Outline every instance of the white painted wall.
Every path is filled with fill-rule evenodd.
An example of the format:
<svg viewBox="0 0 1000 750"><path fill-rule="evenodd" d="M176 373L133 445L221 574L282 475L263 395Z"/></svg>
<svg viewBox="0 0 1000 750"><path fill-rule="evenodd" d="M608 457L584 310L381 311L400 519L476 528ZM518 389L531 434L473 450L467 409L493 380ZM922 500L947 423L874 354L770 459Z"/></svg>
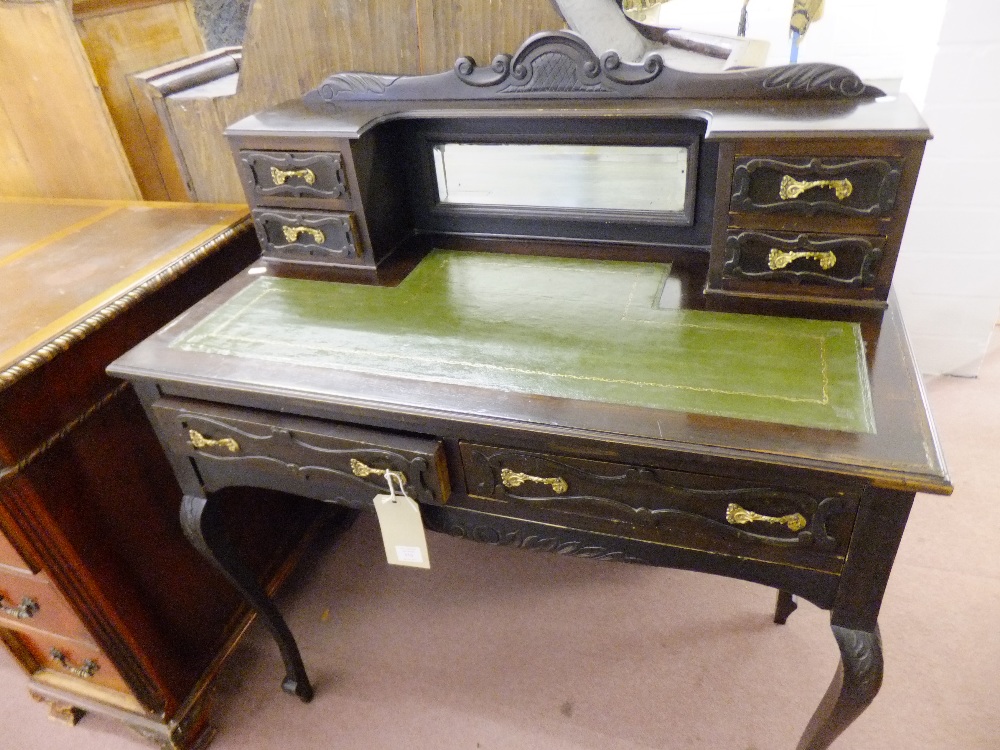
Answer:
<svg viewBox="0 0 1000 750"><path fill-rule="evenodd" d="M903 244L896 285L919 364L926 374L976 375L1000 311L1000 236L997 232L1000 194L1000 8L994 0L949 0L922 112L936 137L927 147Z"/></svg>
<svg viewBox="0 0 1000 750"><path fill-rule="evenodd" d="M823 18L814 24L800 46L799 62L824 61L846 64L866 79L906 93L921 109L935 136L927 149L896 272L896 289L921 370L928 374L975 375L997 321L1000 304L1000 237L996 230L1000 188L1000 3L990 0L827 0ZM743 0L673 0L660 8L660 24L719 33L735 33ZM790 46L787 32L792 0L750 0L747 35L771 42L770 65L788 62Z"/></svg>

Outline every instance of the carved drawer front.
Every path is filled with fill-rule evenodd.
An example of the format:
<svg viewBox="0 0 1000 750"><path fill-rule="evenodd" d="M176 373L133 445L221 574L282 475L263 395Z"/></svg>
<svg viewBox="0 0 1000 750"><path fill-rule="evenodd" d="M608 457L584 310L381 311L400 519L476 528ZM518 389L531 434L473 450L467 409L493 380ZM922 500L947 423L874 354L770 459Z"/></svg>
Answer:
<svg viewBox="0 0 1000 750"><path fill-rule="evenodd" d="M803 233L744 231L730 233L727 238L725 262L722 271L723 278L740 279L858 289L872 287L883 253L884 237L850 236Z"/></svg>
<svg viewBox="0 0 1000 750"><path fill-rule="evenodd" d="M33 575L23 575L12 571L0 570L0 626L10 628L26 627L45 631L77 640L93 643L90 635L82 623L50 581L43 574Z"/></svg>
<svg viewBox="0 0 1000 750"><path fill-rule="evenodd" d="M360 248L355 220L351 213L298 212L254 210L253 216L265 260L273 259L308 265L357 264L361 262L363 253Z"/></svg>
<svg viewBox="0 0 1000 750"><path fill-rule="evenodd" d="M471 495L576 516L575 525L583 518L593 520L592 530L608 529L620 534L686 547L774 562L787 562L837 573L845 557L857 507L857 498L834 491L813 493L800 490L764 486L727 478L661 469L547 455L462 443L461 452L468 491Z"/></svg>
<svg viewBox="0 0 1000 750"><path fill-rule="evenodd" d="M15 636L21 647L15 652L37 681L69 688L85 694L91 686L98 686L131 695L126 683L104 653L95 646L41 632L18 631Z"/></svg>
<svg viewBox="0 0 1000 750"><path fill-rule="evenodd" d="M443 504L448 500L449 484L441 441L247 409L208 406L164 398L153 405L157 428L173 453L191 458L207 491L239 484L271 488L353 507L371 506L374 495L388 491L387 471L393 472L392 481L402 482L409 496L424 503Z"/></svg>
<svg viewBox="0 0 1000 750"><path fill-rule="evenodd" d="M335 152L325 153L304 153L273 151L240 151L238 162L243 180L252 205L266 205L269 198L298 198L345 199L349 196L341 154Z"/></svg>
<svg viewBox="0 0 1000 750"><path fill-rule="evenodd" d="M783 212L803 215L834 214L850 216L878 217L889 215L893 208L902 171L901 161L895 159L830 157L826 158L782 158L746 157L737 159L733 176L731 210L739 212Z"/></svg>

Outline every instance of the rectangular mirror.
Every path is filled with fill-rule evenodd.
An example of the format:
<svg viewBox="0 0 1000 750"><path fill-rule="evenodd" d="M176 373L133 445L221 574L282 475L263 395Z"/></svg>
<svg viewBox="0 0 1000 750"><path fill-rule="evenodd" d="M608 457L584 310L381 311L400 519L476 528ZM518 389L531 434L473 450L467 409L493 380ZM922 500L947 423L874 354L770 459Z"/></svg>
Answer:
<svg viewBox="0 0 1000 750"><path fill-rule="evenodd" d="M690 154L688 146L636 146L626 145L438 143L432 146L439 200L441 204L516 207L528 208L677 214L685 211L688 199Z"/></svg>

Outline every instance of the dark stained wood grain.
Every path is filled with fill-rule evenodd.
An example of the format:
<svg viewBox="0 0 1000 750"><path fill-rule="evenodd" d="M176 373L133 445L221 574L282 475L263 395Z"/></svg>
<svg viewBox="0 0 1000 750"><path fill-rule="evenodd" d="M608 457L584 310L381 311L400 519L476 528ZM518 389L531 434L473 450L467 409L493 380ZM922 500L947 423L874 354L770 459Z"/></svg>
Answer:
<svg viewBox="0 0 1000 750"><path fill-rule="evenodd" d="M226 489L237 484L277 489L353 508L371 508L373 488L352 478L335 459L355 434L374 435L367 448L379 452L406 435L418 456L397 447L386 465L406 472L428 529L485 543L715 573L778 588L775 622L785 622L798 595L829 611L842 658L840 671L801 739L800 750L824 750L875 697L883 674L877 615L915 491L950 494L951 487L889 283L928 131L910 103L900 100L777 102L670 98L700 93L691 78L658 78L657 63L642 69L595 57L567 35L530 39L517 55L483 67L463 59L452 72L422 79L350 73L332 76L306 98L248 117L226 132L243 164L267 151L296 164L324 153L341 161L347 190L335 200L246 183L258 217L321 218L331 208L356 220L361 243L355 265L334 258L327 266L331 279L398 286L390 289L266 278L297 273L290 259L267 257L111 365L109 371L136 384L185 493L184 523L196 547L227 575L272 630L286 666L285 690L308 700L312 692L293 634L214 520ZM441 206L429 144L454 143L687 144L691 211L643 217L505 206ZM792 382L803 370L772 334L821 324L796 317L838 322L837 331L851 331L849 356L830 359L826 343L818 343L822 405L849 392L861 418L835 424L699 401L705 395L765 399L760 375L789 403L805 403ZM801 79L786 71L745 74L741 83L812 94L848 79L841 72L799 68ZM734 361L703 337L719 319L739 328L759 324ZM633 302L650 314L683 317L691 331L622 330ZM702 372L680 400L642 399L628 388L681 388L658 377ZM606 265L638 274L619 295L585 258L641 262ZM430 21L455 23L459 8L434 8ZM547 257L545 261L469 255L468 250ZM787 179L802 182L806 197L780 194ZM650 260L661 265L654 296L646 286ZM210 429L213 443L187 432L194 424ZM429 486L427 467L439 471L441 493ZM372 365L378 356L407 362L406 366ZM647 99L625 95L648 81ZM714 384L721 374L734 379L726 389ZM572 282L553 269L572 268ZM527 267L549 269L542 280Z"/></svg>
<svg viewBox="0 0 1000 750"><path fill-rule="evenodd" d="M447 382L328 370L302 357L296 364L174 348L174 343L256 277L246 273L200 303L171 328L148 339L112 365L111 372L135 381L153 414L188 399L212 403L217 415L255 414L254 420L279 428L289 415L442 441L452 495L445 505L422 505L427 528L482 542L709 572L769 585L830 610L834 626L850 631L853 642L870 642L877 627L877 613L915 491L948 494L951 490L895 305L880 313L852 312L861 325L870 359L866 360L877 432L870 434L821 430L674 411L494 390ZM803 738L802 748L824 749L875 696L878 682L857 676L860 662L850 650L844 652L845 679L836 678L830 697ZM174 469L193 502L215 505L219 481L271 486L251 471L199 475L190 463L177 460ZM667 281L666 304L703 306L703 298L683 291L703 283L705 267L682 262ZM285 659L291 691L303 696L305 676L293 637L277 624L273 629ZM790 523L800 514L807 538L760 521L731 521L732 503ZM314 489L305 474L285 477L282 487L309 497ZM365 508L373 490L344 491L342 504ZM502 484L504 468L528 475L526 487ZM178 445L160 422L164 442L176 458L192 451ZM557 493L530 476L565 480L567 488ZM275 458L298 466L310 460L306 451ZM261 602L261 593L239 576L249 601ZM526 251L530 247L493 243L493 249ZM208 542L203 551L218 564L222 561ZM747 351L746 367L754 367L754 351ZM783 620L791 609L786 604L775 615Z"/></svg>

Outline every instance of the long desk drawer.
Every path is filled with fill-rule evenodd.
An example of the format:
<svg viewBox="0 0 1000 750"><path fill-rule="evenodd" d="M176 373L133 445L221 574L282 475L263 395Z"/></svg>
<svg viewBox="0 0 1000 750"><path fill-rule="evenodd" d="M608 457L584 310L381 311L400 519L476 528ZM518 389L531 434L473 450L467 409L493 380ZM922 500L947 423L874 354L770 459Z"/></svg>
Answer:
<svg viewBox="0 0 1000 750"><path fill-rule="evenodd" d="M208 492L226 486L261 486L355 507L370 505L375 494L388 491L386 470L401 474L408 494L422 503L443 504L448 500L449 486L441 441L249 409L216 406L173 399L161 399L152 406L158 432L173 454L192 458Z"/></svg>
<svg viewBox="0 0 1000 750"><path fill-rule="evenodd" d="M573 525L593 523L593 531L614 527L614 534L770 562L791 564L837 573L845 560L859 498L834 491L814 494L796 489L765 486L731 479L669 470L531 453L516 450L461 443L461 456L469 495L500 501L524 509L552 511L573 517Z"/></svg>

